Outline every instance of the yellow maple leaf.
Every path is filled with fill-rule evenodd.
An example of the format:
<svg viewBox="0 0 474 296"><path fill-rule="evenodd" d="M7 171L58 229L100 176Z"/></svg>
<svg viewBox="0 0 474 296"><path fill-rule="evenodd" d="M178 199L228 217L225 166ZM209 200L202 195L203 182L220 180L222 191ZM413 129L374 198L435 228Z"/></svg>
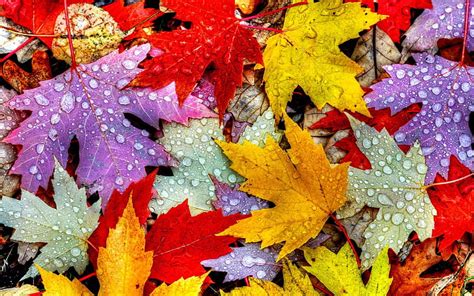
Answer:
<svg viewBox="0 0 474 296"><path fill-rule="evenodd" d="M199 277L195 276L184 279L182 278L176 281L169 285L165 283L161 284L160 286L153 290L150 296L173 296L177 295L184 296L195 296L199 295L201 291L201 287L205 279L210 272L208 272Z"/></svg>
<svg viewBox="0 0 474 296"><path fill-rule="evenodd" d="M42 294L45 296L74 296L79 295L84 296L93 295L79 280L75 279L71 281L63 275L58 275L52 272L46 270L42 268L38 265L35 265L38 270L40 274L46 291Z"/></svg>
<svg viewBox="0 0 474 296"><path fill-rule="evenodd" d="M314 103L320 109L327 103L340 110L349 110L371 116L362 97L364 93L354 76L363 71L361 67L342 53L337 46L350 39L359 37L358 33L385 18L374 13L366 8L361 8L360 3L349 3L343 4L341 0L322 0L316 4L309 0L309 4L290 8L286 15L283 29L283 33L275 35L268 39L266 48L263 55L266 69L264 75L267 93L273 110L278 118L291 99L293 92L297 86L301 86Z"/></svg>
<svg viewBox="0 0 474 296"><path fill-rule="evenodd" d="M97 274L100 284L100 288L99 295L142 295L145 282L148 280L153 262L153 251L145 252L145 234L141 226L133 208L132 199L130 198L121 218L118 222L115 229L111 229L108 235L106 243L106 248L99 248L97 267Z"/></svg>
<svg viewBox="0 0 474 296"><path fill-rule="evenodd" d="M385 247L378 256L373 266L369 282L365 286L361 277L361 272L358 267L355 257L348 243L346 243L340 251L336 254L324 247L313 249L305 248L304 252L306 260L310 265L309 267L303 267L309 272L314 275L336 296L386 296L389 290L392 280L389 276L390 271L390 267L388 255L388 247Z"/></svg>
<svg viewBox="0 0 474 296"><path fill-rule="evenodd" d="M245 238L247 242L255 242L262 241L262 248L285 241L284 245L279 255L278 260L302 245L310 239L318 234L331 213L340 208L346 201L348 163L332 166L327 159L322 146L315 144L308 132L302 130L285 114L286 129L285 134L291 146L287 152L281 149L271 137L267 137L266 147L262 148L247 141L242 144L236 144L216 141L226 155L232 162L231 168L247 179L239 189L274 203L276 207L252 212L252 216L238 222L218 235L230 235Z"/></svg>
<svg viewBox="0 0 474 296"><path fill-rule="evenodd" d="M285 260L283 263L283 270L284 286L283 288L272 282L256 279L252 277L250 279L250 286L237 288L227 293L222 291L220 292L222 296L269 296L267 295L276 296L285 296L289 295L296 296L316 296L321 294L314 289L310 280L307 275L301 272L297 267Z"/></svg>

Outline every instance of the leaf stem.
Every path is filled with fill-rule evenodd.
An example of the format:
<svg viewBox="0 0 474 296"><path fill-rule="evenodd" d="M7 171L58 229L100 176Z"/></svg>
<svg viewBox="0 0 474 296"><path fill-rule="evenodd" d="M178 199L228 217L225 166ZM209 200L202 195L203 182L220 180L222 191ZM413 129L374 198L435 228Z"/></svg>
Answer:
<svg viewBox="0 0 474 296"><path fill-rule="evenodd" d="M76 62L74 49L72 37L71 29L68 11L68 7L67 0L63 0L64 6L64 12L66 25L67 35L69 46L70 51L71 55L71 67L73 70L76 69L77 65Z"/></svg>
<svg viewBox="0 0 474 296"><path fill-rule="evenodd" d="M313 283L313 287L326 295L331 296L335 295L334 294L328 290L322 285L319 283Z"/></svg>
<svg viewBox="0 0 474 296"><path fill-rule="evenodd" d="M275 14L293 7L305 5L309 4L308 3L307 1L303 1L303 2L296 3L282 7L278 9L262 13L251 16L244 18L240 19L241 21L245 21L252 20L257 18L261 18L266 16L269 15Z"/></svg>
<svg viewBox="0 0 474 296"><path fill-rule="evenodd" d="M16 35L22 36L35 37L52 37L52 38L60 36L61 35L47 34L38 34L22 32L9 27L4 26L0 26L0 29L3 29Z"/></svg>
<svg viewBox="0 0 474 296"><path fill-rule="evenodd" d="M352 250L357 262L358 267L360 268L361 266L361 261L356 249L351 240L345 228L336 216L332 213L331 212L330 216L334 221L338 227L344 235Z"/></svg>
<svg viewBox="0 0 474 296"><path fill-rule="evenodd" d="M0 63L2 63L18 52L20 50L29 44L34 40L37 38L32 36L25 41L19 46L14 50L9 53L4 57L0 60Z"/></svg>
<svg viewBox="0 0 474 296"><path fill-rule="evenodd" d="M270 28L269 26L269 28L256 26L246 25L241 25L242 27L246 27L246 28L259 30L270 31L278 33L282 33L285 31L278 29L274 28Z"/></svg>
<svg viewBox="0 0 474 296"><path fill-rule="evenodd" d="M94 273L89 274L78 279L81 283L82 282L86 280L95 276L96 276L96 272L92 272Z"/></svg>
<svg viewBox="0 0 474 296"><path fill-rule="evenodd" d="M467 54L467 48L466 50L467 45L468 33L470 21L469 22L470 16L470 0L465 0L465 8L464 25L464 29L463 46L462 50L461 59L460 65L463 66L465 65L465 62Z"/></svg>
<svg viewBox="0 0 474 296"><path fill-rule="evenodd" d="M157 17L164 13L161 11L157 11L148 17L140 21L134 25L130 28L123 31L129 31L139 26L140 26L145 23L151 19L155 17Z"/></svg>
<svg viewBox="0 0 474 296"><path fill-rule="evenodd" d="M431 187L442 185L446 185L455 183L469 178L473 176L474 176L474 173L471 173L467 175L457 179L444 182L434 183L424 186L422 187L425 189L427 189Z"/></svg>

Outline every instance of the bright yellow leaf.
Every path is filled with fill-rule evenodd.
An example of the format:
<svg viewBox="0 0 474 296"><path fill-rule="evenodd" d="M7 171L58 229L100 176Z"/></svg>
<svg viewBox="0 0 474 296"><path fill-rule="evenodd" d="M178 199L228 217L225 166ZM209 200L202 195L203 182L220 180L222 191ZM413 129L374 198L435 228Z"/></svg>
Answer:
<svg viewBox="0 0 474 296"><path fill-rule="evenodd" d="M337 255L324 247L313 249L306 248L304 251L306 260L311 265L308 267L304 267L307 271L314 275L336 296L384 296L388 293L392 280L389 276L390 271L390 267L388 255L388 247L385 247L378 256L372 268L371 275L369 282L365 286L361 278L361 272L358 267L355 257L348 243L346 243Z"/></svg>
<svg viewBox="0 0 474 296"><path fill-rule="evenodd" d="M230 235L245 238L247 242L255 242L262 241L262 248L277 243L286 241L279 255L279 260L318 234L331 213L340 208L346 201L348 163L332 166L327 159L322 146L314 144L309 132L301 130L285 113L285 134L292 148L285 152L271 137L267 137L266 147L262 148L248 142L237 144L216 141L226 155L232 162L231 168L247 179L239 189L274 203L276 207L252 212L252 216L240 221L218 235Z"/></svg>
<svg viewBox="0 0 474 296"><path fill-rule="evenodd" d="M182 278L176 281L169 285L165 283L162 284L153 291L149 296L174 296L178 295L183 296L196 296L200 295L202 285L207 276L208 276L209 272L199 277L195 276L185 279Z"/></svg>
<svg viewBox="0 0 474 296"><path fill-rule="evenodd" d="M311 296L322 295L314 289L308 276L300 271L297 267L285 260L283 263L283 268L284 286L283 288L270 281L266 281L253 278L250 278L250 285L246 287L237 288L227 293L221 291L221 296L286 296L290 295L295 296Z"/></svg>
<svg viewBox="0 0 474 296"><path fill-rule="evenodd" d="M135 213L131 199L129 199L127 206L117 224L115 229L111 229L108 236L106 244L106 248L99 248L97 274L100 284L100 288L99 295L142 295L145 283L148 279L153 262L153 251L145 252L145 234Z"/></svg>
<svg viewBox="0 0 474 296"><path fill-rule="evenodd" d="M370 116L368 110L362 97L364 93L354 76L363 71L361 67L346 56L339 50L338 45L350 39L359 37L359 32L382 20L384 16L378 15L365 8L361 8L360 3L349 3L343 4L341 0L322 0L316 4L309 0L308 4L292 8L287 12L282 33L269 38L264 53L266 90L273 110L278 118L291 99L294 90L299 84L319 109L327 103L340 110L348 110L358 112Z"/></svg>
<svg viewBox="0 0 474 296"><path fill-rule="evenodd" d="M45 296L84 296L93 295L79 280L75 279L71 281L63 275L58 275L52 272L50 272L42 268L38 265L35 265L38 270L39 271L46 291L42 294Z"/></svg>

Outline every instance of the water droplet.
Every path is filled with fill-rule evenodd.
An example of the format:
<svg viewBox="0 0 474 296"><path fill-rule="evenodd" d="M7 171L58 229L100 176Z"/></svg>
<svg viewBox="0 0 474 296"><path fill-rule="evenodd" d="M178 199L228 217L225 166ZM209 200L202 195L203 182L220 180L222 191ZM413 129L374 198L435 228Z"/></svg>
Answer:
<svg viewBox="0 0 474 296"><path fill-rule="evenodd" d="M389 205L393 206L394 205L392 201L391 200L387 195L381 193L379 194L378 194L377 198L379 202L383 205Z"/></svg>
<svg viewBox="0 0 474 296"><path fill-rule="evenodd" d="M413 206L409 205L406 210L408 210L406 211L410 214L413 214L415 212L415 208Z"/></svg>
<svg viewBox="0 0 474 296"><path fill-rule="evenodd" d="M396 225L400 225L403 221L404 219L404 215L400 213L395 213L392 217L392 223Z"/></svg>
<svg viewBox="0 0 474 296"><path fill-rule="evenodd" d="M136 65L136 63L134 61L130 60L125 60L122 62L122 66L127 69L130 70L134 69Z"/></svg>
<svg viewBox="0 0 474 296"><path fill-rule="evenodd" d="M258 270L260 271L257 271L256 276L257 278L261 279L265 277L266 276L266 272L262 270Z"/></svg>
<svg viewBox="0 0 474 296"><path fill-rule="evenodd" d="M416 169L419 174L425 174L427 171L427 166L425 164L419 163L421 164L417 164Z"/></svg>
<svg viewBox="0 0 474 296"><path fill-rule="evenodd" d="M120 96L118 100L119 104L124 105L129 105L130 103L130 99L126 96Z"/></svg>
<svg viewBox="0 0 474 296"><path fill-rule="evenodd" d="M58 124L60 121L60 115L56 113L55 113L53 114L52 114L50 119L50 123L54 125Z"/></svg>
<svg viewBox="0 0 474 296"><path fill-rule="evenodd" d="M116 141L119 143L124 143L125 141L125 139L123 135L119 134L116 136Z"/></svg>
<svg viewBox="0 0 474 296"><path fill-rule="evenodd" d="M34 97L35 101L40 105L42 106L46 106L49 105L49 100L41 94L35 94Z"/></svg>
<svg viewBox="0 0 474 296"><path fill-rule="evenodd" d="M124 181L122 177L120 176L118 176L117 178L116 176L115 183L120 186L124 184Z"/></svg>
<svg viewBox="0 0 474 296"><path fill-rule="evenodd" d="M99 85L97 81L98 80L92 79L90 80L89 81L89 85L92 89L96 89Z"/></svg>
<svg viewBox="0 0 474 296"><path fill-rule="evenodd" d="M72 248L70 251L72 256L77 257L81 254L81 250L78 248Z"/></svg>
<svg viewBox="0 0 474 296"><path fill-rule="evenodd" d="M29 170L30 173L33 174L33 175L38 173L38 167L35 165L34 165L30 167Z"/></svg>
<svg viewBox="0 0 474 296"><path fill-rule="evenodd" d="M143 149L144 146L140 143L138 142L137 141L134 145L134 148L137 150L139 150Z"/></svg>

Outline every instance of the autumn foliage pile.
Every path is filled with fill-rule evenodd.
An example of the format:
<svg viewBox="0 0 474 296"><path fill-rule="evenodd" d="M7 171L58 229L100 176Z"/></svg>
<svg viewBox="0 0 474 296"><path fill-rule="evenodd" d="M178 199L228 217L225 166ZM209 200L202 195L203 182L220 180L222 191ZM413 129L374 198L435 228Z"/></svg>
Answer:
<svg viewBox="0 0 474 296"><path fill-rule="evenodd" d="M474 185L474 154L469 117L474 110L471 51L474 43L473 4L470 0L345 1L339 0L304 1L192 0L132 1L116 0L103 6L88 0L0 0L0 140L0 223L4 225L0 253L5 263L0 272L7 293L58 295L381 295L468 295L474 272L472 248Z"/></svg>

